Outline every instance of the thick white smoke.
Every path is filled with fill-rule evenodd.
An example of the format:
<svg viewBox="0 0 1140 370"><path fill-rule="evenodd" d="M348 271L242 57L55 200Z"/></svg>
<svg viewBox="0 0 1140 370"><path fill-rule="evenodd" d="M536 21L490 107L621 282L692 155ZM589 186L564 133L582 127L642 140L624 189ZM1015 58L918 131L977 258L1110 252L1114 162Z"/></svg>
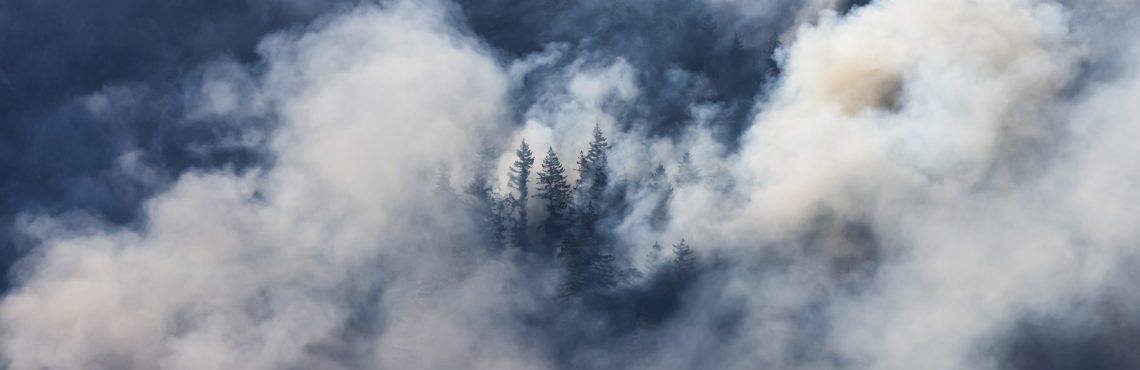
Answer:
<svg viewBox="0 0 1140 370"><path fill-rule="evenodd" d="M201 114L272 115L281 123L270 143L276 158L273 169L236 174L227 171L183 174L168 190L147 203L142 226L104 230L95 225L78 231L49 219L27 220L26 228L44 241L20 286L4 299L0 312L4 332L0 345L11 369L175 368L180 369L254 369L359 367L361 363L382 368L536 368L542 364L495 324L496 312L514 309L503 283L512 270L504 264L485 264L464 275L449 267L445 252L418 253L432 247L464 248L462 236L428 235L412 218L417 208L431 208L423 202L435 178L431 172L440 161L459 163L480 144L470 138L500 132L507 77L482 46L445 24L441 7L403 2L380 9L368 6L329 17L308 32L277 34L260 46L268 68L255 84L242 85L241 71L222 64L203 82ZM341 343L355 303L384 308L366 319L381 322L366 330L386 333L358 343ZM418 300L416 287L435 280L434 274L466 276L438 293L449 299ZM460 216L432 210L429 219L462 231Z"/></svg>
<svg viewBox="0 0 1140 370"><path fill-rule="evenodd" d="M661 191L632 187L629 210L613 227L639 268L650 245L688 239L702 254L740 263L698 282L675 319L654 330L655 354L632 362L642 368L995 369L1006 366L995 344L1026 315L1064 315L1103 295L1134 297L1114 283L1140 240L1140 220L1131 213L1140 200L1139 108L1140 42L1114 37L1093 13L1135 14L1135 5L1105 0L1086 4L1023 0L880 0L840 18L834 1L810 1L776 57L782 70L737 149L724 144L705 120L723 106L705 104L688 107L693 122L680 138L659 139L637 126L621 132L616 108L635 103L641 93L634 64L597 55L573 55L562 43L517 60L496 60L484 45L451 23L448 5L403 3L358 7L324 19L307 31L277 34L262 42L265 72L254 73L228 62L216 62L191 96L196 115L259 117L280 123L267 142L276 160L268 170L189 172L148 203L141 226L115 229L81 217L27 220L21 225L43 245L27 260L18 286L0 304L0 351L12 369L237 368L533 369L558 367L548 351L527 338L518 318L551 304L518 291L516 266L471 252L474 239L464 215L431 202L436 165L451 162L458 178L484 143L502 148L498 171L505 172L517 141L527 139L539 160L552 145L569 169L596 123L610 134L612 176L637 183L662 164L675 179L683 153L690 152L700 177L683 185L674 182L665 226L650 225ZM510 94L526 77L552 67L539 96L509 125ZM719 315L732 307L744 310L728 329ZM1140 30L1134 23L1111 18L1117 34ZM1088 68L1103 68L1100 79L1087 78ZM540 216L541 204L534 199L528 209ZM764 3L747 8L769 16ZM722 6L741 6L738 1L709 1ZM90 98L105 105L114 94ZM750 13L739 19L767 19Z"/></svg>
<svg viewBox="0 0 1140 370"><path fill-rule="evenodd" d="M1128 143L1137 134L1132 105L1124 102L1137 97L1135 42L1107 42L1127 53L1107 52L1101 26L1078 17L1079 11L1048 1L886 1L877 2L841 19L825 9L816 25L806 21L779 56L784 72L726 173L718 168L719 144L691 140L648 163L670 163L686 150L705 153L703 183L677 188L671 204L672 222L663 236L693 240L706 249L728 249L732 255L773 253L796 255L785 272L737 275L728 282L730 294L749 302L750 315L735 354L722 363L741 368L762 364L777 368L1000 368L1005 355L993 347L1026 315L1063 315L1079 308L1076 303L1101 294L1131 296L1131 292L1108 291L1121 263L1133 259L1139 220L1128 215L1140 192L1132 172L1137 155ZM713 336L701 295L695 295L692 316L664 335L676 339L665 358L646 361L653 368L686 368L707 349L697 344ZM805 339L790 318L822 298L829 300L818 317L829 330L815 353L796 359L793 343ZM619 230L633 245L648 246L663 234L647 232L644 218L658 198L648 197ZM1110 81L1085 86L1073 97L1087 60L1121 66ZM844 269L869 269L874 278L855 293L844 293ZM674 144L626 139L617 144L635 147L616 159L645 162L644 149ZM786 241L822 228L835 239L807 250ZM846 224L873 229L874 246L857 245L842 234ZM1100 11L1129 13L1128 4L1099 3Z"/></svg>
<svg viewBox="0 0 1140 370"><path fill-rule="evenodd" d="M747 135L734 174L746 203L728 221L707 223L726 212L723 204L704 200L673 203L674 212L706 215L673 227L702 229L697 238L712 247L789 249L782 241L831 223L869 225L877 244L871 252L842 240L825 247L825 258L872 269L874 278L856 294L832 296L822 316L830 330L820 361L789 362L787 345L804 333L786 331L787 317L822 295L838 294L842 280L827 280L835 266L812 267L817 258L801 258L780 279L771 279L743 293L756 313L745 336L752 350L731 364L765 363L777 367L905 369L1000 368L1003 357L991 347L1022 317L1035 314L1062 315L1080 301L1102 293L1117 275L1118 263L1133 258L1138 220L1126 211L1139 194L1133 175L1135 150L1124 143L1136 135L1132 107L1122 101L1137 98L1135 42L1120 45L1128 49L1112 82L1087 86L1074 97L1068 96L1093 45L1104 41L1081 39L1082 33L1097 26L1079 23L1063 5L1041 1L886 1L877 2L842 19L825 13L818 25L802 27L781 55L785 70L776 90ZM811 254L815 251L783 251L777 253Z"/></svg>

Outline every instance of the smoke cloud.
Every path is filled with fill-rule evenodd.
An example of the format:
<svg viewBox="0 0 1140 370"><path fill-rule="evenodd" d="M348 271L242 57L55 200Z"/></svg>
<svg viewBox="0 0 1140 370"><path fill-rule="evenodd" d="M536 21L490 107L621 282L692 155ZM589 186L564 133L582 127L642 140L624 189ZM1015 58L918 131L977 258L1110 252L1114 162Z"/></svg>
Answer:
<svg viewBox="0 0 1140 370"><path fill-rule="evenodd" d="M0 302L0 357L10 369L358 369L767 368L790 369L1027 369L1128 368L1140 365L1133 349L1140 341L1140 298L1127 283L1139 267L1140 223L1131 210L1140 202L1140 157L1137 153L1140 43L1132 39L1140 7L1124 1L766 1L704 0L554 1L359 1L332 6L302 2L260 3L251 12L187 11L185 24L230 19L217 14L265 14L254 26L233 25L232 32L257 41L226 44L209 35L172 49L195 56L175 71L84 71L69 85L40 75L32 57L0 57L0 80L17 102L0 106L11 120L3 170L21 183L3 203L10 286ZM574 223L560 231L546 223L549 208L535 177L549 148L562 160L570 184L577 184ZM518 202L516 149L525 139L536 158L526 201ZM72 150L91 154L87 162L38 154L94 135L104 141ZM604 265L609 283L577 287L577 274ZM608 139L602 168L588 162L596 129ZM55 11L44 8L0 7L0 20ZM83 127L77 132L31 133L35 123ZM64 43L63 52L35 54L55 61L90 51ZM156 41L111 33L100 37L140 47ZM695 262L685 262L685 242L695 251ZM576 253L602 256L580 265ZM119 6L146 13L147 8L123 1Z"/></svg>

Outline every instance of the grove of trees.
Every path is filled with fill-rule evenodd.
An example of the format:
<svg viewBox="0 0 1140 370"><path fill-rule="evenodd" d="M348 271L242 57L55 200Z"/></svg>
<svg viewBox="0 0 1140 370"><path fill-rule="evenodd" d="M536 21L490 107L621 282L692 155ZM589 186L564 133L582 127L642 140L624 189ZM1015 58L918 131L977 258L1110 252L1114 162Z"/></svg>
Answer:
<svg viewBox="0 0 1140 370"><path fill-rule="evenodd" d="M477 234L490 253L497 256L509 251L522 263L557 267L561 273L559 296L564 298L605 291L640 277L665 276L671 281L693 278L698 270L697 256L693 248L683 239L666 252L658 242L650 249L643 272L629 262L628 247L623 248L612 233L612 228L601 225L611 218L620 216L624 200L618 188L622 186L641 186L661 194L662 203L650 222L660 224L668 217L665 205L674 187L696 181L698 175L687 152L677 164L679 172L671 184L663 165L657 165L649 177L631 185L629 180L612 178L608 160L611 144L599 126L595 125L591 139L576 161L577 178L572 185L566 169L553 147L548 147L536 170L534 152L525 140L519 143L507 174L505 194L499 192L493 170L497 156L495 151L485 146L474 157L472 180L464 188L458 200L466 208ZM437 194L452 194L447 168L439 171L436 187ZM530 202L539 202L544 212L533 216L528 210Z"/></svg>

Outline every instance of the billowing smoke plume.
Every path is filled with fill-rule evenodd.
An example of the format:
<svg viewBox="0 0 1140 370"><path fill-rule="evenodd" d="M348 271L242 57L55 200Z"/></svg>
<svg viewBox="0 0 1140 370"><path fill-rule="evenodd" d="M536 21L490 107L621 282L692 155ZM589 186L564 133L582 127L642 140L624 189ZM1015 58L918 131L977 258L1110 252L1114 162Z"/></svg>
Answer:
<svg viewBox="0 0 1140 370"><path fill-rule="evenodd" d="M28 75L0 76L0 85L26 103L1 106L13 122L132 122L99 131L108 142L78 177L44 176L52 189L95 187L106 192L66 190L55 205L23 184L4 205L8 254L21 256L9 271L10 287L0 304L0 355L10 369L342 369L776 368L781 369L1011 369L1126 368L1140 366L1140 298L1128 283L1138 270L1140 153L1133 141L1140 136L1140 43L1127 36L1139 31L1140 7L1124 1L940 0L819 1L643 0L570 2L523 0L354 3L332 8L289 0L285 17L261 19L251 56L193 43L193 66L116 81L85 82L62 90ZM22 126L12 130L14 161L73 168L69 160L35 162L42 145ZM560 158L573 199L558 213L548 170L552 156ZM523 140L534 154L526 194L518 188ZM63 170L30 170L25 163L10 170L22 182ZM23 59L0 72L28 74L40 69Z"/></svg>

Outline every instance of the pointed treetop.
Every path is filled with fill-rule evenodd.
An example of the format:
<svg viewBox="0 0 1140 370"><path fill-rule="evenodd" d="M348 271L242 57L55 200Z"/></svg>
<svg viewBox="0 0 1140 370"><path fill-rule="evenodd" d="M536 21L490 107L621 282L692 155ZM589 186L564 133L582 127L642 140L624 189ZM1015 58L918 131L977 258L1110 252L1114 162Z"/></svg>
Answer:
<svg viewBox="0 0 1140 370"><path fill-rule="evenodd" d="M524 139L516 152L517 157L516 161L512 164L509 170L508 178L512 188L520 193L520 198L525 198L527 191L527 184L534 160L533 154Z"/></svg>
<svg viewBox="0 0 1140 370"><path fill-rule="evenodd" d="M673 246L674 261L672 261L674 269L681 273L688 273L694 269L696 262L695 252L686 242L683 237L681 241Z"/></svg>
<svg viewBox="0 0 1140 370"><path fill-rule="evenodd" d="M693 183L698 181L700 175L695 165L689 152L685 152L678 162L678 171L676 180L679 185L683 185Z"/></svg>
<svg viewBox="0 0 1140 370"><path fill-rule="evenodd" d="M607 140L602 131L599 123L596 123L593 129L593 135L589 150L589 155L591 158L596 156L609 147Z"/></svg>
<svg viewBox="0 0 1140 370"><path fill-rule="evenodd" d="M656 189L660 189L668 183L668 178L665 167L662 165L658 165L655 169L650 175L648 180L648 184L651 188Z"/></svg>
<svg viewBox="0 0 1140 370"><path fill-rule="evenodd" d="M655 241L647 255L647 262L651 265L658 263L661 260L662 256L663 249L659 242Z"/></svg>
<svg viewBox="0 0 1140 370"><path fill-rule="evenodd" d="M573 200L570 187L567 183L563 167L552 147L550 147L541 165L541 170L538 174L538 198L546 200L547 219L543 223L542 228L546 230L549 236L558 234L568 222L566 218L570 211L569 207Z"/></svg>

